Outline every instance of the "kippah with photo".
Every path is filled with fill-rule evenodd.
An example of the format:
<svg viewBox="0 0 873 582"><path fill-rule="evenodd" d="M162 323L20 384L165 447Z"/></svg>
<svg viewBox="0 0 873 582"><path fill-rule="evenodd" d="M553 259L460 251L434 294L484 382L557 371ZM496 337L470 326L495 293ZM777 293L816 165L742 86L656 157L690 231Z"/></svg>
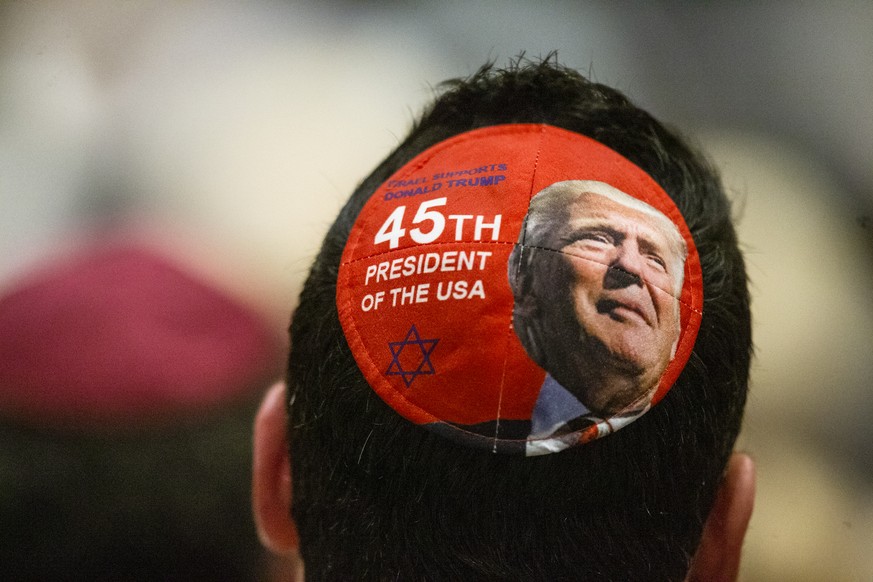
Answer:
<svg viewBox="0 0 873 582"><path fill-rule="evenodd" d="M689 359L701 320L703 297L699 257L687 226L672 200L649 175L618 153L588 137L548 125L518 124L488 127L457 135L422 152L379 187L365 204L350 233L339 270L336 301L343 330L357 364L373 390L402 417L455 440L497 452L536 455L554 452L609 434L634 420L663 398Z"/></svg>

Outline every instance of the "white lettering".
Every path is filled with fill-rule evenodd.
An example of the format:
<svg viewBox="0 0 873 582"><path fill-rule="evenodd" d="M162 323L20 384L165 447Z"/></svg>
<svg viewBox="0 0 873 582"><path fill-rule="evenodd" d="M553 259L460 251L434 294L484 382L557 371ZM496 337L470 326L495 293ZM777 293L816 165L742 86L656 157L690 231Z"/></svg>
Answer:
<svg viewBox="0 0 873 582"><path fill-rule="evenodd" d="M416 275L444 272L485 270L488 260L492 255L492 251L460 251L452 250L440 253L434 252L422 253L380 262L367 267L365 274L365 285L404 278Z"/></svg>
<svg viewBox="0 0 873 582"><path fill-rule="evenodd" d="M475 227L474 240L482 240L482 231L489 228L492 232L491 240L493 241L498 239L502 215L496 215L493 223L485 223L483 216L476 216Z"/></svg>
<svg viewBox="0 0 873 582"><path fill-rule="evenodd" d="M460 242L463 238L463 226L464 222L468 219L472 219L474 215L449 215L449 219L455 221L455 240Z"/></svg>

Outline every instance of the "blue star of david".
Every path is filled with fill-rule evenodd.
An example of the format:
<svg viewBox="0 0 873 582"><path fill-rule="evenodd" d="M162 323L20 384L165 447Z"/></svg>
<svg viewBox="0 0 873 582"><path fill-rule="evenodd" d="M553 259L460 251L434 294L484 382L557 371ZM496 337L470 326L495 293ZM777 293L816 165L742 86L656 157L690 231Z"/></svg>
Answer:
<svg viewBox="0 0 873 582"><path fill-rule="evenodd" d="M401 377L408 389L412 383L419 375L431 375L436 372L429 357L440 339L421 339L414 323L403 340L388 343L393 358L387 370L386 375L396 375ZM421 360L415 369L411 370L404 369L400 361L401 352L408 346L416 346L409 349L419 349L421 353Z"/></svg>

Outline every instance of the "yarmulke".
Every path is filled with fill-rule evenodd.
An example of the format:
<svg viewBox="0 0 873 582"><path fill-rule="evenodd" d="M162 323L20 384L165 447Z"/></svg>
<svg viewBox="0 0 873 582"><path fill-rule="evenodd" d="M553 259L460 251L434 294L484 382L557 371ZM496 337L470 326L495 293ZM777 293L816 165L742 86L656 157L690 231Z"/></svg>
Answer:
<svg viewBox="0 0 873 582"><path fill-rule="evenodd" d="M337 304L344 333L358 366L374 391L401 416L457 441L495 451L535 455L559 451L611 433L633 421L661 400L676 380L691 354L702 316L703 294L699 259L690 232L672 200L651 177L617 152L585 136L547 125L519 124L476 129L435 145L414 158L377 189L363 207L347 240L337 281Z"/></svg>
<svg viewBox="0 0 873 582"><path fill-rule="evenodd" d="M276 375L280 366L280 341L254 312L151 251L117 243L95 248L29 277L0 299L0 414L46 423L69 425L115 425L132 424L207 407L253 392Z"/></svg>

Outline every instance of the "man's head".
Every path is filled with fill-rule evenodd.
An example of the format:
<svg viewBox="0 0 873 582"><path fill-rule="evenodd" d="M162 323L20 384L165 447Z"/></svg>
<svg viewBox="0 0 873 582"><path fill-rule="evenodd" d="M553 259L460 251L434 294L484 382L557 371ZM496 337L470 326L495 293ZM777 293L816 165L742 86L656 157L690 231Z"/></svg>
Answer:
<svg viewBox="0 0 873 582"><path fill-rule="evenodd" d="M248 433L260 390L276 377L281 367L282 342L254 309L147 244L112 235L99 238L4 289L0 297L0 566L5 580L262 580L266 560L252 527L246 527L249 515L247 475L251 469Z"/></svg>
<svg viewBox="0 0 873 582"><path fill-rule="evenodd" d="M276 391L266 400L256 428L254 501L262 538L276 550L292 550L298 541L307 572L315 579L680 580L686 575L723 477L739 429L746 393L751 341L746 278L730 216L730 207L713 169L673 133L615 91L548 61L495 70L487 66L470 79L451 82L395 151L359 186L332 226L313 265L292 322L287 396ZM478 128L511 123L548 124L595 139L641 168L669 195L684 218L700 256L705 302L700 329L690 358L669 393L652 410L618 433L559 453L532 458L496 454L452 442L401 417L375 393L356 364L340 323L337 302L337 279L343 251L357 217L376 189L419 153L451 137ZM734 554L727 568L735 567L746 516L726 521L720 509L716 530L703 539L727 540ZM749 500L749 479L734 479L735 471L725 481L738 487L724 488L715 507L737 508L736 499ZM288 406L287 425L291 459L284 454L284 401ZM739 475L749 477L748 463L739 463ZM719 562L704 552L707 565Z"/></svg>
<svg viewBox="0 0 873 582"><path fill-rule="evenodd" d="M680 331L679 302L687 247L676 226L660 211L603 182L574 180L554 183L533 196L517 246L509 259L509 281L515 298L514 329L531 357L593 412L606 415L616 413L632 405L645 405L651 396L676 349Z"/></svg>

